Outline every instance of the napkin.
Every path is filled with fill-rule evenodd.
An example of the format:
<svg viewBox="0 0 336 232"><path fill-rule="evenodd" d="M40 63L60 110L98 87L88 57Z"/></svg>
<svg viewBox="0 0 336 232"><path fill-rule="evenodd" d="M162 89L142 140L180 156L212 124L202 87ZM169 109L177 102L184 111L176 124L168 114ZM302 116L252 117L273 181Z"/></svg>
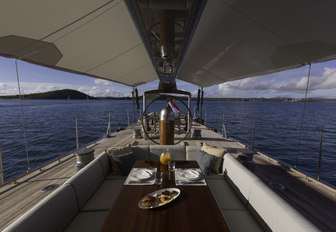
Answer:
<svg viewBox="0 0 336 232"><path fill-rule="evenodd" d="M157 168L132 168L124 184L125 185L153 185L155 182L155 180Z"/></svg>
<svg viewBox="0 0 336 232"><path fill-rule="evenodd" d="M206 186L207 184L202 174L202 173L201 169L197 168L192 168L194 169L176 169L175 172L175 182L176 186L186 185L197 186Z"/></svg>

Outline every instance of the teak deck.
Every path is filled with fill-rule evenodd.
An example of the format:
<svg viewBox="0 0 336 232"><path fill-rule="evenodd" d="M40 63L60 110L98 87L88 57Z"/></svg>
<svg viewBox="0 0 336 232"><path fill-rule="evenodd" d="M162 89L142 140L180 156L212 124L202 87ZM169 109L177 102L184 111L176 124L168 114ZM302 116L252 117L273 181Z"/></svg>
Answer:
<svg viewBox="0 0 336 232"><path fill-rule="evenodd" d="M336 191L292 169L282 167L277 162L259 153L254 155L255 167L254 172L258 176L267 184L271 182L281 183L285 186L285 190L273 190L291 204L309 220L319 228L324 231L333 231L336 226ZM19 178L0 187L0 231L36 204L50 193L41 191L46 186L52 184L62 184L68 179L76 173L75 163L76 163L75 155L71 154ZM133 129L128 129L115 134L110 138L103 139L87 147L95 148L95 156L99 155L109 147L129 144L138 145L146 145L153 144L151 140L137 139L133 139ZM202 140L185 140L184 145L199 145L203 141L211 145L215 145L221 147L230 148L230 152L235 156L235 151L245 147L245 146L238 142L225 139L220 135L200 125L194 125L194 128L202 129Z"/></svg>

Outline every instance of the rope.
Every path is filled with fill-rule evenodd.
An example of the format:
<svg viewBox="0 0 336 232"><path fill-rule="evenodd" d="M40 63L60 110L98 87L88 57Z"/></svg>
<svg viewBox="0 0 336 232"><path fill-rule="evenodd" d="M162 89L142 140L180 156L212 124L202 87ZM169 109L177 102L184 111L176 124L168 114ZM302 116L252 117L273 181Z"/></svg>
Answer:
<svg viewBox="0 0 336 232"><path fill-rule="evenodd" d="M307 79L307 83L305 92L304 103L301 118L300 128L299 133L298 144L297 149L296 160L294 166L296 169L298 165L298 161L300 148L301 139L303 126L305 113L307 100L308 89L309 87L309 83L311 72L311 64L309 64L308 74Z"/></svg>
<svg viewBox="0 0 336 232"><path fill-rule="evenodd" d="M29 154L27 142L26 130L26 126L23 109L22 98L20 85L19 74L17 60L15 60L16 72L18 87L20 102L21 117L22 121L22 125L24 136L25 149L26 153L27 168L27 172L29 172L31 170L29 158Z"/></svg>

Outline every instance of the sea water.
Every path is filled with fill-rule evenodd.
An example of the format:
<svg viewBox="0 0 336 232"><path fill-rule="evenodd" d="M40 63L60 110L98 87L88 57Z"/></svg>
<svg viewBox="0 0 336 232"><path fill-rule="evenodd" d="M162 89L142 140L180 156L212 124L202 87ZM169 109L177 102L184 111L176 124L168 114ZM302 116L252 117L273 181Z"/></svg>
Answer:
<svg viewBox="0 0 336 232"><path fill-rule="evenodd" d="M336 103L328 102L307 102L303 112L304 102L247 102L205 101L202 107L203 111L202 115L208 127L216 128L219 133L226 132L227 136L238 140L270 156L292 165L314 177L317 177L317 169L320 150L320 141L321 129L323 129L321 175L321 180L327 182L331 185L336 186L336 172L334 168L336 164L336 121L333 117L336 113ZM2 151L5 180L7 181L26 172L28 167L33 168L64 155L76 149L76 117L79 137L79 145L81 146L103 137L106 133L110 113L112 130L115 131L119 128L126 128L129 123L135 122L140 112L132 107L136 105L130 100L31 100L23 99L21 109L19 100L0 100L0 147ZM165 102L156 101L146 112L157 111L161 108L166 106ZM200 117L200 111L196 111L196 102L192 102L191 112L193 116Z"/></svg>

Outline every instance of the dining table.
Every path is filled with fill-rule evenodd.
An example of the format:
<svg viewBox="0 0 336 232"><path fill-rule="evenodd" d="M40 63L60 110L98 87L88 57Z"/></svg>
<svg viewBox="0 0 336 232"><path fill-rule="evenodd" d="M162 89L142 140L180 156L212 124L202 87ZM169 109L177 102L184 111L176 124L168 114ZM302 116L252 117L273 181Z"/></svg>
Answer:
<svg viewBox="0 0 336 232"><path fill-rule="evenodd" d="M156 170L155 175L158 176L162 172L162 182L158 184L128 184L125 182L114 204L110 210L102 226L101 231L140 231L148 232L153 231L163 232L168 231L181 231L185 232L190 231L194 232L197 231L229 231L228 227L212 193L205 181L202 185L177 184L175 180L175 172L168 170L167 165L161 165L159 161L150 161L140 160L135 162L133 168L150 168ZM177 198L167 204L155 208L145 209L139 207L139 202L142 198L151 193L165 188L177 188L180 193ZM197 161L176 161L176 169L192 169L199 168Z"/></svg>

